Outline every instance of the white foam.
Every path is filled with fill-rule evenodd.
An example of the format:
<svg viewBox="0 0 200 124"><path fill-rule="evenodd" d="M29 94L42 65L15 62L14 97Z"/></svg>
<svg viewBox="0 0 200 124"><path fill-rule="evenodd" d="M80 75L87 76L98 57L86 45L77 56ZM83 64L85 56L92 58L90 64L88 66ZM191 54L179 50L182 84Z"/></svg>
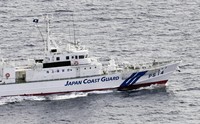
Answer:
<svg viewBox="0 0 200 124"><path fill-rule="evenodd" d="M88 93L90 94L102 94L111 93L115 91L113 90L106 90L102 91L92 91Z"/></svg>
<svg viewBox="0 0 200 124"><path fill-rule="evenodd" d="M11 103L15 103L25 101L27 100L32 101L42 101L47 99L43 96L13 96L11 97L4 97L0 98L0 105L3 105Z"/></svg>
<svg viewBox="0 0 200 124"><path fill-rule="evenodd" d="M25 101L37 101L52 100L59 100L72 99L81 97L85 97L89 95L87 94L102 94L111 93L114 91L112 90L108 90L104 91L99 91L83 92L85 93L81 92L75 92L67 94L57 95L58 94L46 96L20 96L4 97L0 98L0 105L3 105L11 103L15 103Z"/></svg>
<svg viewBox="0 0 200 124"><path fill-rule="evenodd" d="M10 103L20 102L23 101L23 98L19 96L14 96L16 97L4 97L0 99L0 105L4 105Z"/></svg>
<svg viewBox="0 0 200 124"><path fill-rule="evenodd" d="M59 95L55 95L49 96L49 100L58 100L71 99L81 97L85 97L89 94L88 93L78 92L79 93L74 92L74 93Z"/></svg>

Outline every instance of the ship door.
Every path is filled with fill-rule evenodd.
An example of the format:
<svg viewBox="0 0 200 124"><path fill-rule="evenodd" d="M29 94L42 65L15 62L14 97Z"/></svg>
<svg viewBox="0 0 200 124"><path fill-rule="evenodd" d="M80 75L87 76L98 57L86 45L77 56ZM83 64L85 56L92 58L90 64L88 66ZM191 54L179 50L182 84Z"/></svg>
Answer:
<svg viewBox="0 0 200 124"><path fill-rule="evenodd" d="M80 67L77 67L76 69L76 73L77 77L80 77Z"/></svg>

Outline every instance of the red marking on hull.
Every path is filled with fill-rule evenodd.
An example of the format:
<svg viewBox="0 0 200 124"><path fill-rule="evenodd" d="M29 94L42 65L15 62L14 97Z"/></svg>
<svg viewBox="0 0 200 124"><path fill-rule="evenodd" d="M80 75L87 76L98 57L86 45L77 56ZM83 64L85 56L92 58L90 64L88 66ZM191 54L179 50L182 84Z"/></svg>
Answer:
<svg viewBox="0 0 200 124"><path fill-rule="evenodd" d="M132 85L127 87L119 87L113 88L97 89L86 90L74 91L58 92L41 93L32 94L28 94L14 95L8 95L11 96L42 96L56 94L65 94L73 92L85 92L96 91L111 90L116 89L120 91L122 91L136 89L143 87L148 87L146 86L154 85L159 84L157 85L162 84L166 84L168 80L162 80L164 81L153 82L141 84ZM3 96L6 97L8 96Z"/></svg>

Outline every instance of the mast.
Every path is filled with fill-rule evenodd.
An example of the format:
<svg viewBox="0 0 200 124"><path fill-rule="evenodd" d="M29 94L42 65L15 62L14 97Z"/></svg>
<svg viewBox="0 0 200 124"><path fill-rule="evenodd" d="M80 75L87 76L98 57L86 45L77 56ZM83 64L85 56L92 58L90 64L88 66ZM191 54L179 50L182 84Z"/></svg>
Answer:
<svg viewBox="0 0 200 124"><path fill-rule="evenodd" d="M46 21L46 30L47 36L45 44L45 53L48 53L50 49L50 29L49 31L50 20L48 16L48 13L45 17Z"/></svg>

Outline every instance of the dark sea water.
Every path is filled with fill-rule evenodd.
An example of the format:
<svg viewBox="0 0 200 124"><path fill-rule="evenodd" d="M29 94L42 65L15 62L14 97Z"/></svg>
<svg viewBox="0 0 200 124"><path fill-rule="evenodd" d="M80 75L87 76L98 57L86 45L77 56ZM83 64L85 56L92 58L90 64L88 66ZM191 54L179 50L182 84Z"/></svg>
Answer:
<svg viewBox="0 0 200 124"><path fill-rule="evenodd" d="M0 56L9 59L15 58L21 61L26 58L33 58L43 56L44 44L41 37L32 20L35 18L39 18L40 31L44 32L44 23L42 15L48 13L52 14L52 22L51 26L52 34L61 46L69 42L73 42L73 19L75 24L75 30L76 38L91 51L91 55L99 57L109 56L134 63L138 63L151 62L155 59L160 60L182 60L180 67L181 72L175 72L169 81L166 87L150 87L128 92L106 91L101 92L79 93L74 93L63 95L59 95L35 97L14 97L0 98L0 124L162 124L200 124L200 2L197 0L30 0L0 0L0 46L1 52Z"/></svg>

